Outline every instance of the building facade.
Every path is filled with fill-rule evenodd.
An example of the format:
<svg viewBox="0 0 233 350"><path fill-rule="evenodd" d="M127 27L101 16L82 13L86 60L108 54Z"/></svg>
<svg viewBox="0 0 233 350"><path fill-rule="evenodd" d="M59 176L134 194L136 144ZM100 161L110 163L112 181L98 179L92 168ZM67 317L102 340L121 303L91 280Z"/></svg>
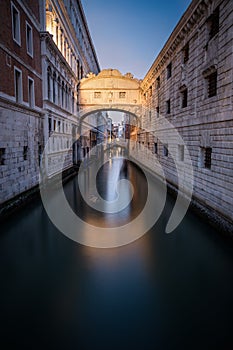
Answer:
<svg viewBox="0 0 233 350"><path fill-rule="evenodd" d="M142 128L148 132L141 130L138 135L138 141L143 143L155 154L162 165L168 182L178 188L176 164L187 161L183 146L172 144L172 138L165 144L156 138L156 130L159 126L159 118L163 116L172 123L185 141L193 163L194 183L193 200L223 217L232 222L233 190L233 4L232 0L194 0L176 27L162 50L146 75L141 85L143 100L143 104L150 112L142 116ZM172 159L169 150L169 143L176 151L176 159Z"/></svg>
<svg viewBox="0 0 233 350"><path fill-rule="evenodd" d="M43 89L44 133L44 140L46 145L50 136L53 135L45 161L45 171L48 177L52 177L63 170L68 169L82 157L84 153L83 149L87 151L86 136L76 142L76 138L79 130L79 119L78 115L79 111L78 99L79 83L82 78L92 71L96 75L99 71L99 65L90 35L82 6L80 1L74 1L48 0L43 2L41 9L41 19L43 26L41 34Z"/></svg>
<svg viewBox="0 0 233 350"><path fill-rule="evenodd" d="M38 184L39 172L39 164L43 146L42 94L42 77L40 39L40 15L38 2L34 2L27 0L6 0L1 5L1 24L2 28L0 32L0 69L1 73L0 86L0 203L4 202L17 195L32 188Z"/></svg>

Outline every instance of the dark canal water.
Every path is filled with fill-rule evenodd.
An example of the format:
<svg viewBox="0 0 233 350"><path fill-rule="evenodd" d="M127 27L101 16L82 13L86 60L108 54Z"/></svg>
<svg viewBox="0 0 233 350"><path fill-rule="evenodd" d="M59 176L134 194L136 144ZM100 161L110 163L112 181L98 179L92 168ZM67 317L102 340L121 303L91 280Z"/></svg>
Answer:
<svg viewBox="0 0 233 350"><path fill-rule="evenodd" d="M76 349L81 350L140 349L145 350L200 349L207 350L211 349L228 350L233 349L233 248L214 229L190 211L179 226L172 234L166 235L164 230L175 201L168 195L165 209L160 218L151 230L141 238L131 244L117 248L107 249L99 249L83 246L70 240L57 230L48 218L39 198L1 225L0 246L0 339L1 349ZM118 214L99 215L94 209L90 209L81 198L75 178L65 185L66 196L74 210L91 223L96 223L100 226L123 224L140 214L147 197L147 187L145 177L137 167L128 163L128 169L123 171L123 176L130 176L135 188L135 195L129 207ZM99 192L107 199L111 194L111 189L108 185L109 163L100 170L97 178ZM155 180L154 186L158 186Z"/></svg>

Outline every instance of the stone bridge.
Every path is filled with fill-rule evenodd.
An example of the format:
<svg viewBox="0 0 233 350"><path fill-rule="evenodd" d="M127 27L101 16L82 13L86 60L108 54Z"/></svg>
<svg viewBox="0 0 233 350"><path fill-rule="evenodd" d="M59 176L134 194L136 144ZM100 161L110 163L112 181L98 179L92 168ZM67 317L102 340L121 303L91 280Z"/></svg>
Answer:
<svg viewBox="0 0 233 350"><path fill-rule="evenodd" d="M89 114L101 111L120 111L133 114L140 119L142 106L141 105L141 97L140 80L133 78L132 74L128 73L123 76L117 69L106 69L101 71L98 75L91 73L85 78L82 79L79 86L79 112L78 116L81 120Z"/></svg>

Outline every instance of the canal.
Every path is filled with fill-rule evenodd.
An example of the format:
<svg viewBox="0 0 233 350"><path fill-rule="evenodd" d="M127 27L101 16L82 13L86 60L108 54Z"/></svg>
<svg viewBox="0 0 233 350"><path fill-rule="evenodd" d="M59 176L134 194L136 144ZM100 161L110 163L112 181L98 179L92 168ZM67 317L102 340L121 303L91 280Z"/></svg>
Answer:
<svg viewBox="0 0 233 350"><path fill-rule="evenodd" d="M171 234L164 234L166 225L174 204L174 199L168 194L165 207L159 219L147 233L133 243L116 248L106 249L93 248L74 242L61 233L50 221L40 199L35 200L17 212L8 220L1 224L0 247L0 274L1 278L0 299L0 335L1 349L76 349L80 350L139 349L145 350L200 349L217 349L222 350L233 349L233 252L232 245L221 237L211 226L189 211L177 229ZM114 177L108 175L117 171L118 177L130 179L134 187L134 196L129 205L118 213L101 213L88 206L80 194L76 177L64 185L64 190L71 207L85 221L100 227L109 227L125 224L140 214L146 201L148 189L144 173L134 164L119 158L105 164L97 174L97 188L102 197L109 201L115 198ZM84 172L87 182L91 175L87 168ZM160 184L154 180L154 192Z"/></svg>

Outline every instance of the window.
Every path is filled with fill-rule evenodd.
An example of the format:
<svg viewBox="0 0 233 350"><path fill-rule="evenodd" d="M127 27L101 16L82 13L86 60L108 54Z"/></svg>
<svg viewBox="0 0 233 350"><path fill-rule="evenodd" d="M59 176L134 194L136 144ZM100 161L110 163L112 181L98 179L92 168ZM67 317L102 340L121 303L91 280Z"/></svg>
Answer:
<svg viewBox="0 0 233 350"><path fill-rule="evenodd" d="M119 92L119 97L120 99L124 99L126 96L126 92Z"/></svg>
<svg viewBox="0 0 233 350"><path fill-rule="evenodd" d="M167 67L167 79L169 79L172 75L172 63L170 63Z"/></svg>
<svg viewBox="0 0 233 350"><path fill-rule="evenodd" d="M49 126L48 124L49 128L49 137L51 135L52 129L52 121L51 117L49 117L48 122Z"/></svg>
<svg viewBox="0 0 233 350"><path fill-rule="evenodd" d="M163 148L163 152L165 157L168 157L168 146L166 143Z"/></svg>
<svg viewBox="0 0 233 350"><path fill-rule="evenodd" d="M181 92L181 107L183 108L187 107L188 97L188 92L187 88L184 88Z"/></svg>
<svg viewBox="0 0 233 350"><path fill-rule="evenodd" d="M42 150L42 146L40 145L38 145L38 161L39 167L41 165L42 157L42 152L43 154Z"/></svg>
<svg viewBox="0 0 233 350"><path fill-rule="evenodd" d="M183 162L184 160L184 145L178 145L178 160Z"/></svg>
<svg viewBox="0 0 233 350"><path fill-rule="evenodd" d="M94 92L94 98L98 98L96 99L101 98L101 92Z"/></svg>
<svg viewBox="0 0 233 350"><path fill-rule="evenodd" d="M184 47L182 51L183 61L184 64L187 63L188 59L189 61L189 43L187 43Z"/></svg>
<svg viewBox="0 0 233 350"><path fill-rule="evenodd" d="M34 80L32 78L28 77L28 99L29 107L34 107L35 105L34 90Z"/></svg>
<svg viewBox="0 0 233 350"><path fill-rule="evenodd" d="M211 169L211 164L212 152L212 148L210 147L201 147L200 152L200 165L202 168Z"/></svg>
<svg viewBox="0 0 233 350"><path fill-rule="evenodd" d="M212 73L208 76L207 75L208 89L208 97L212 97L217 95L217 71L216 71Z"/></svg>
<svg viewBox="0 0 233 350"><path fill-rule="evenodd" d="M219 7L217 7L209 18L208 20L209 36L209 40L213 38L219 31Z"/></svg>
<svg viewBox="0 0 233 350"><path fill-rule="evenodd" d="M159 89L161 85L160 77L161 76L157 77L156 82L156 88Z"/></svg>
<svg viewBox="0 0 233 350"><path fill-rule="evenodd" d="M52 74L51 69L52 68L48 67L47 72L47 92L48 100L51 100L51 76Z"/></svg>
<svg viewBox="0 0 233 350"><path fill-rule="evenodd" d="M21 45L20 25L20 14L18 10L12 2L11 8L12 16L12 32L14 41L18 42L16 43L20 45Z"/></svg>
<svg viewBox="0 0 233 350"><path fill-rule="evenodd" d="M33 56L33 35L32 28L26 21L26 42L27 52L32 58Z"/></svg>
<svg viewBox="0 0 233 350"><path fill-rule="evenodd" d="M159 106L157 106L156 109L157 118L159 118L159 114L160 110Z"/></svg>
<svg viewBox="0 0 233 350"><path fill-rule="evenodd" d="M169 114L171 113L171 104L170 99L166 101L166 113Z"/></svg>
<svg viewBox="0 0 233 350"><path fill-rule="evenodd" d="M5 165L5 148L0 148L0 165Z"/></svg>
<svg viewBox="0 0 233 350"><path fill-rule="evenodd" d="M14 68L14 77L15 91L15 95L16 101L17 103L21 103L23 98L22 93L22 73L20 69Z"/></svg>
<svg viewBox="0 0 233 350"><path fill-rule="evenodd" d="M158 154L158 143L156 143L158 142L154 143L154 154Z"/></svg>
<svg viewBox="0 0 233 350"><path fill-rule="evenodd" d="M56 74L54 71L53 75L52 84L52 97L54 104L56 101Z"/></svg>
<svg viewBox="0 0 233 350"><path fill-rule="evenodd" d="M28 154L28 146L24 146L23 149L23 159L26 160L27 160Z"/></svg>

